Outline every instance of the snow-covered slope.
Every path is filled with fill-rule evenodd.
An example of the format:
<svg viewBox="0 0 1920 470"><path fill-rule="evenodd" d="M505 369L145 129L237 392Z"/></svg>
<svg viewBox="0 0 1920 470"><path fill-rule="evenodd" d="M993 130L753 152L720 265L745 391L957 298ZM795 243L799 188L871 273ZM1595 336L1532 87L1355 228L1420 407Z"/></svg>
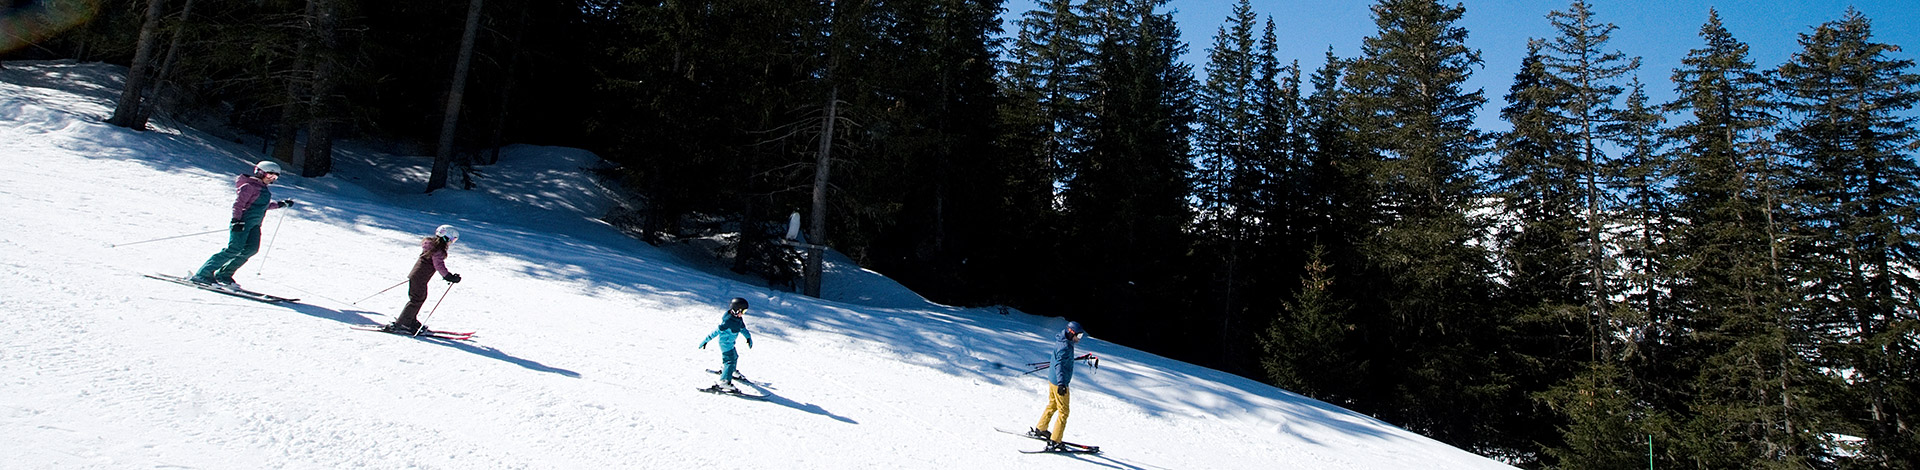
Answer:
<svg viewBox="0 0 1920 470"><path fill-rule="evenodd" d="M934 305L874 273L841 262L832 267L828 299L807 298L700 268L595 221L612 196L579 168L599 164L591 154L573 149L514 146L482 176L480 190L421 193L429 158L392 156L345 144L333 175L315 180L288 175L272 191L303 204L267 216L264 248L237 278L251 289L306 299L297 305L268 305L143 278L141 273L187 273L224 244L224 233L130 243L225 227L233 175L259 159L258 142L234 143L161 119L149 133L102 125L117 91L120 68L68 62L11 62L0 72L0 451L0 469L27 468L1260 468L1500 468L1505 466L1341 408L1229 375L1092 339L1081 348L1104 357L1100 370L1080 369L1067 439L1104 446L1097 456L1023 455L1039 443L992 430L1032 426L1043 406L1043 381L1019 365L1042 359L1063 319ZM347 328L387 322L405 301L404 288L373 295L402 279L418 250L417 239L443 223L464 229L447 263L465 282L435 285L429 326L480 332L472 343L412 339ZM733 296L753 303L748 319L757 347L742 350L741 369L772 397L762 402L696 392L714 380L718 351L695 349Z"/></svg>

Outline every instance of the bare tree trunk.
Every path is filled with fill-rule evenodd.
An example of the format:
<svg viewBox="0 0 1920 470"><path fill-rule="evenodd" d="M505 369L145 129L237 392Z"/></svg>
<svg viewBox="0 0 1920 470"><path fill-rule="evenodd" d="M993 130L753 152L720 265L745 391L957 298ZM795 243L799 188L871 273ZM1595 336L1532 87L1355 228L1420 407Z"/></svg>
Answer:
<svg viewBox="0 0 1920 470"><path fill-rule="evenodd" d="M186 25L190 20L190 16L195 0L185 0L181 15L169 44L168 50L160 68L153 79L147 93L150 98L146 100L141 110L140 120L144 123L150 118L157 107L161 98L161 92L170 81L171 71L176 62L179 50L182 46Z"/></svg>
<svg viewBox="0 0 1920 470"><path fill-rule="evenodd" d="M471 0L469 12L447 100L447 104L433 166L426 192L430 193L445 186L452 158L454 138L475 42L484 0Z"/></svg>
<svg viewBox="0 0 1920 470"><path fill-rule="evenodd" d="M164 9L164 0L149 0L145 19L142 25L136 48L136 53L125 80L123 90L112 117L108 120L109 124L136 130L144 130L146 122L140 111L143 94L146 84L146 77L160 22Z"/></svg>
<svg viewBox="0 0 1920 470"><path fill-rule="evenodd" d="M509 54L509 59L504 81L497 101L499 108L495 114L489 141L489 157L482 163L491 165L498 163L503 142L504 129L508 114L508 104L510 100L512 91L516 84L517 71L521 56L521 41L527 28L528 7L523 4L520 17L514 37L509 46L513 49Z"/></svg>
<svg viewBox="0 0 1920 470"><path fill-rule="evenodd" d="M829 184L831 161L831 150L834 137L834 127L836 119L837 87L830 91L829 98L825 106L812 195L812 211L809 227L809 244L805 266L805 281L804 294L818 298L821 294L824 248L827 239L826 222L827 189Z"/></svg>
<svg viewBox="0 0 1920 470"><path fill-rule="evenodd" d="M14 0L0 0L0 18L7 16L12 16L16 17L11 21L19 21L23 23L29 13L25 11L15 11L14 4ZM0 51L10 51L16 49L26 41L10 38L12 37L0 37ZM5 70L4 61L0 61L0 70ZM6 20L0 20L0 24L4 24Z"/></svg>
<svg viewBox="0 0 1920 470"><path fill-rule="evenodd" d="M307 0L304 14L299 19L301 34L294 57L294 62L280 82L285 83L286 99L276 131L272 157L291 164L296 168L305 168L305 156L298 146L299 130L306 121L311 102L306 93L312 89L311 74L312 54L314 47L319 0Z"/></svg>
<svg viewBox="0 0 1920 470"><path fill-rule="evenodd" d="M332 152L331 120L334 116L332 106L338 43L337 38L337 13L331 0L309 0L311 5L316 3L314 23L315 53L313 57L313 77L308 126L308 136L301 173L305 177L319 177L331 172Z"/></svg>

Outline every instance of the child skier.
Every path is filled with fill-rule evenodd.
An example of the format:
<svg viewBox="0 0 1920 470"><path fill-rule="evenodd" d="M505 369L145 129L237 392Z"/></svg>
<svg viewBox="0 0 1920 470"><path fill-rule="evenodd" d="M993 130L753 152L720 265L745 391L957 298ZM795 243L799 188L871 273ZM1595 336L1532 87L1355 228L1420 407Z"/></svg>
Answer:
<svg viewBox="0 0 1920 470"><path fill-rule="evenodd" d="M457 283L461 281L460 275L449 272L444 263L450 245L460 238L458 230L449 225L441 225L436 230L434 236L424 237L421 243L422 250L408 276L409 286L409 300L405 305L400 316L393 322L385 327L385 331L409 334L417 334L426 328L416 318L428 295L428 283L436 270L448 283Z"/></svg>
<svg viewBox="0 0 1920 470"><path fill-rule="evenodd" d="M751 335L744 323L743 316L748 307L747 301L742 298L734 298L730 303L728 311L723 315L720 325L702 341L699 347L704 350L709 342L717 337L722 354L723 367L720 373L719 383L713 388L726 393L739 393L738 388L732 383L739 357L735 347L736 336L744 335L749 349L753 343Z"/></svg>
<svg viewBox="0 0 1920 470"><path fill-rule="evenodd" d="M270 161L261 161L254 166L251 174L238 175L234 183L237 196L232 206L229 241L226 248L210 257L206 263L188 279L192 282L202 285L217 285L237 289L241 288L232 277L259 249L261 230L266 211L294 206L294 200L271 201L271 193L268 187L280 177L281 168L277 163Z"/></svg>
<svg viewBox="0 0 1920 470"><path fill-rule="evenodd" d="M1062 332L1057 336L1058 346L1049 363L1050 373L1047 405L1038 424L1029 431L1029 436L1049 440L1048 451L1070 451L1062 442L1064 430L1069 412L1069 384L1072 380L1074 363L1078 359L1075 355L1075 346L1085 335L1085 330L1076 322L1070 321ZM1057 410L1058 416L1057 422L1053 418ZM1051 431L1046 430L1052 421Z"/></svg>

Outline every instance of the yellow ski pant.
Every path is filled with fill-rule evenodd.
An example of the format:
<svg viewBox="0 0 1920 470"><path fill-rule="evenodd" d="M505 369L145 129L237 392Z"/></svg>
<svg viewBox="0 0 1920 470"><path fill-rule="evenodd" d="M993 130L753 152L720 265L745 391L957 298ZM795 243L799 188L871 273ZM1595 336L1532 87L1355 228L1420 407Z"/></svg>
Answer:
<svg viewBox="0 0 1920 470"><path fill-rule="evenodd" d="M1047 392L1048 403L1036 429L1047 430L1051 421L1051 438L1055 443L1064 440L1064 430L1069 412L1069 391L1050 384ZM1057 410L1058 421L1052 420Z"/></svg>

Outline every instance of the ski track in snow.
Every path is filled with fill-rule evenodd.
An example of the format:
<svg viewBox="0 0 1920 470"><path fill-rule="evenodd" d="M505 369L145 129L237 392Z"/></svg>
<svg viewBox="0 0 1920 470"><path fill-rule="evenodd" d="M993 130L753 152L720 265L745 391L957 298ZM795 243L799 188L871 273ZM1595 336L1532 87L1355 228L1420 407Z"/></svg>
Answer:
<svg viewBox="0 0 1920 470"><path fill-rule="evenodd" d="M298 304L264 304L144 278L143 273L187 274L225 244L225 232L146 243L142 241L225 227L235 174L261 158L259 140L229 141L159 116L148 133L106 126L123 68L60 61L7 63L0 77L0 246L0 468L1118 468L1501 468L1505 466L1355 413L1248 380L1093 339L1080 347L1103 357L1100 369L1079 368L1066 439L1103 447L1101 455L1023 455L1040 443L992 431L1032 426L1043 406L1044 380L1023 365L1044 358L1063 319L937 305L842 257L830 259L826 300L802 297L626 237L596 219L617 196L580 170L598 159L581 150L517 145L506 148L501 164L482 168L480 189L419 194L431 158L390 156L371 144L341 142L333 175L315 180L288 174L271 191L301 204L267 214L261 252L237 276L250 290L305 299ZM423 234L452 223L465 233L446 263L467 282L431 287L426 323L438 329L479 332L473 342L405 338L346 327L386 323L405 301L404 287L373 295L405 277ZM758 347L741 349L740 371L767 384L746 391L769 395L763 402L696 392L713 381L719 351L695 346L714 327L726 299L738 296L755 305L746 318Z"/></svg>

